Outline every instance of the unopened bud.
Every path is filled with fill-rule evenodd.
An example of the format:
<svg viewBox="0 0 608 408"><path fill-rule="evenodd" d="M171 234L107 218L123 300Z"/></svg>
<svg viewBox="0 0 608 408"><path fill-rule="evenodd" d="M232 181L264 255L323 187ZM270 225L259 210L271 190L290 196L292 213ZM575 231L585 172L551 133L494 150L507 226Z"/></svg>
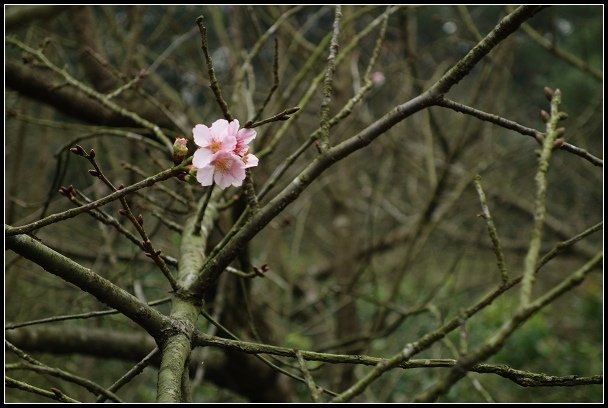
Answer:
<svg viewBox="0 0 608 408"><path fill-rule="evenodd" d="M569 115L565 112L559 112L558 117L559 121L567 119Z"/></svg>
<svg viewBox="0 0 608 408"><path fill-rule="evenodd" d="M89 170L88 171L91 176L98 177L100 176L100 174L97 170L91 169Z"/></svg>
<svg viewBox="0 0 608 408"><path fill-rule="evenodd" d="M544 91L544 95L550 103L554 95L554 91L552 88L545 86L543 90Z"/></svg>
<svg viewBox="0 0 608 408"><path fill-rule="evenodd" d="M89 158L94 159L96 155L95 151L92 148L89 153Z"/></svg>
<svg viewBox="0 0 608 408"><path fill-rule="evenodd" d="M539 144L541 145L543 144L545 135L543 133L537 132L534 137Z"/></svg>
<svg viewBox="0 0 608 408"><path fill-rule="evenodd" d="M184 181L191 185L195 185L199 184L199 183L194 175L193 177L191 174L186 174L183 179L183 181Z"/></svg>
<svg viewBox="0 0 608 408"><path fill-rule="evenodd" d="M125 216L127 215L127 213L125 209L119 209L118 211L120 215Z"/></svg>
<svg viewBox="0 0 608 408"><path fill-rule="evenodd" d="M560 137L564 135L566 130L565 127L561 127L556 129L556 133L557 137Z"/></svg>
<svg viewBox="0 0 608 408"><path fill-rule="evenodd" d="M540 111L540 116L541 120L545 123L548 123L550 119L550 115L547 111L543 110Z"/></svg>
<svg viewBox="0 0 608 408"><path fill-rule="evenodd" d="M189 165L185 167L186 174L184 174L183 180L192 185L194 185L198 184L196 177L198 170L195 166L191 165Z"/></svg>
<svg viewBox="0 0 608 408"><path fill-rule="evenodd" d="M84 156L85 155L85 151L84 150L80 145L77 145L71 148L70 149L71 152L80 156Z"/></svg>
<svg viewBox="0 0 608 408"><path fill-rule="evenodd" d="M137 221L140 226L143 226L143 221L144 223L143 217L140 213L136 218Z"/></svg>
<svg viewBox="0 0 608 408"><path fill-rule="evenodd" d="M559 149L564 145L565 141L565 139L563 138L560 138L556 139L553 146L553 150L555 150Z"/></svg>
<svg viewBox="0 0 608 408"><path fill-rule="evenodd" d="M173 147L173 154L172 161L177 165L181 163L186 157L188 153L187 139L183 138L176 138Z"/></svg>

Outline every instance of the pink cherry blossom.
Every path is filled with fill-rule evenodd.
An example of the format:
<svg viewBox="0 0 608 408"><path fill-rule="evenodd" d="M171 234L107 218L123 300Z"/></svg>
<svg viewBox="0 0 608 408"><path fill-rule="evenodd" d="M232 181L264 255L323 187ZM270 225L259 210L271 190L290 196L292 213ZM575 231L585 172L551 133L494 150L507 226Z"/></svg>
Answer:
<svg viewBox="0 0 608 408"><path fill-rule="evenodd" d="M248 144L256 137L257 133L255 130L248 128L244 128L237 131L236 138L237 142L234 150L235 154L240 155L238 156L243 156L247 153L248 149ZM234 120L237 124L238 126L238 120Z"/></svg>
<svg viewBox="0 0 608 408"><path fill-rule="evenodd" d="M236 119L230 122L224 119L218 119L209 127L199 124L193 128L194 141L199 147L193 157L192 164L197 170L196 180L203 186L208 186L214 183L223 189L231 185L237 187L241 185L245 177L245 169L257 166L259 162L258 158L250 152L249 144L256 136L256 130L245 128L239 130L240 123Z"/></svg>
<svg viewBox="0 0 608 408"><path fill-rule="evenodd" d="M204 186L208 186L215 182L219 187L223 189L231 185L236 187L240 186L245 178L245 164L241 157L231 152L219 151L213 155L209 164L198 169L197 174L197 181Z"/></svg>
<svg viewBox="0 0 608 408"><path fill-rule="evenodd" d="M213 123L210 127L200 124L196 125L193 129L194 142L199 146L193 157L193 165L198 168L204 167L210 163L213 155L220 151L233 151L237 143L236 138L236 134L238 130L238 121L235 130L233 124L224 119L219 119Z"/></svg>

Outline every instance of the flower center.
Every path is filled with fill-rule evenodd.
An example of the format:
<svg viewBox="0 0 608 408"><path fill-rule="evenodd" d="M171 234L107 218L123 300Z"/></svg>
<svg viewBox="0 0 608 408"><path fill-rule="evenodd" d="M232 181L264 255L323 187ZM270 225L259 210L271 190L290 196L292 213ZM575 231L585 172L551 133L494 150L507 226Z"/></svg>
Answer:
<svg viewBox="0 0 608 408"><path fill-rule="evenodd" d="M221 151L221 143L220 141L216 139L212 139L208 147L213 153L217 153L220 149Z"/></svg>
<svg viewBox="0 0 608 408"><path fill-rule="evenodd" d="M215 170L220 172L223 173L228 173L229 171L232 166L232 162L230 158L231 157L222 157L224 158L219 158L215 160L214 159L213 165L215 166Z"/></svg>
<svg viewBox="0 0 608 408"><path fill-rule="evenodd" d="M243 161L243 163L247 164L248 160L249 149L246 149L242 157L241 156L241 160Z"/></svg>

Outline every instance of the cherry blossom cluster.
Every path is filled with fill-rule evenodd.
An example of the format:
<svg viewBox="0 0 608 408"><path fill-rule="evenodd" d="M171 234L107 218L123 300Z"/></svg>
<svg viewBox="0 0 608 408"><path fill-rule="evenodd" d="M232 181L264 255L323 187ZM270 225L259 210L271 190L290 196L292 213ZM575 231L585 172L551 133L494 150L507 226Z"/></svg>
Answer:
<svg viewBox="0 0 608 408"><path fill-rule="evenodd" d="M249 144L256 136L256 131L248 128L239 129L240 124L236 119L230 122L224 119L218 119L209 127L198 123L193 129L194 141L198 147L193 157L192 164L196 170L196 180L205 187L214 184L223 189L231 185L236 187L241 186L245 178L245 169L258 165L258 158L249 152Z"/></svg>

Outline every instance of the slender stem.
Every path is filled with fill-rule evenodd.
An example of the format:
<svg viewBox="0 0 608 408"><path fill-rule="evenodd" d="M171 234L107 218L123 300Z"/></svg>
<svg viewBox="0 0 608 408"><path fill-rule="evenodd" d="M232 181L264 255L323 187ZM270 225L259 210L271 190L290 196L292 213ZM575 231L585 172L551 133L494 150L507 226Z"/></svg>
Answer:
<svg viewBox="0 0 608 408"><path fill-rule="evenodd" d="M150 364L152 359L160 352L157 346L147 355L139 362L120 378L108 388L108 392L116 392L125 385L138 375ZM107 399L102 395L95 402L103 402Z"/></svg>
<svg viewBox="0 0 608 408"><path fill-rule="evenodd" d="M340 31L340 21L342 16L341 5L336 5L332 37L330 43L330 53L327 61L327 66L323 86L323 97L321 105L320 114L321 118L320 123L321 132L319 137L320 143L320 149L322 153L329 149L329 109L333 92L333 79L336 67L336 56L338 52L339 43L338 42Z"/></svg>
<svg viewBox="0 0 608 408"><path fill-rule="evenodd" d="M26 235L18 235L5 237L6 248L12 250L39 265L49 272L78 287L82 290L91 294L100 301L118 310L153 336L159 336L164 328L171 325L169 319L161 313L142 302L137 298L103 277L44 245L33 238Z"/></svg>
<svg viewBox="0 0 608 408"><path fill-rule="evenodd" d="M491 216L486 197L481 184L481 176L477 175L474 180L475 187L479 196L483 213L483 218L485 219L490 237L492 242L494 251L497 259L497 262L501 278L503 284L508 281L508 274L505 261L504 256L498 235L496 227Z"/></svg>
<svg viewBox="0 0 608 408"><path fill-rule="evenodd" d="M59 213L51 215L37 221L19 227L5 226L5 236L13 236L19 234L25 234L41 228L48 225L72 218L82 213L101 206L120 198L130 193L152 185L158 182L171 178L181 172L190 160L186 160L182 164L163 171L153 176L147 178L139 182L110 194L105 197L82 206Z"/></svg>
<svg viewBox="0 0 608 408"><path fill-rule="evenodd" d="M36 394L55 400L62 402L69 403L76 403L81 402L66 395L62 392L55 388L51 388L51 391L48 391L14 379L5 375L5 383L6 387L11 388L15 388L23 390L31 393Z"/></svg>
<svg viewBox="0 0 608 408"><path fill-rule="evenodd" d="M5 330L12 330L23 327L69 320L84 319L117 314L122 313L114 308L109 310L89 312L85 313L68 315L57 316L29 321L25 322L5 325ZM148 302L148 306L153 306L166 303L172 299L169 297L168 297L154 301Z"/></svg>
<svg viewBox="0 0 608 408"><path fill-rule="evenodd" d="M71 76L65 69L61 69L50 61L41 51L31 48L14 38L9 37L5 39L9 43L14 45L37 58L47 67L64 78L66 82L73 86L88 96L98 101L106 107L120 115L129 118L134 122L152 131L160 142L161 142L171 151L173 145L168 138L162 131L158 125L152 123L133 112L129 111L113 102L110 98L98 92Z"/></svg>
<svg viewBox="0 0 608 408"><path fill-rule="evenodd" d="M205 213L213 192L216 183L212 183L212 185L207 188L207 191L201 206L197 214L193 233L197 236L201 234L201 226Z"/></svg>
<svg viewBox="0 0 608 408"><path fill-rule="evenodd" d="M271 99L275 91L277 90L280 83L279 74L279 59L278 38L274 37L274 47L273 70L273 84L266 98L251 121L253 123L259 120L265 108Z"/></svg>
<svg viewBox="0 0 608 408"><path fill-rule="evenodd" d="M531 234L529 249L524 261L524 269L522 285L520 295L520 307L524 308L528 306L532 295L532 288L534 281L534 274L539 255L542 238L543 226L546 213L546 198L548 186L546 175L548 171L550 158L553 151L554 143L557 138L557 125L560 119L559 106L561 102L561 93L558 88L554 93L551 102L551 115L547 125L547 131L544 139L540 156L538 160L538 169L535 177L536 185L536 195L534 215L534 222Z"/></svg>
<svg viewBox="0 0 608 408"><path fill-rule="evenodd" d="M515 131L521 134L532 137L536 140L540 140L544 134L535 129L524 126L518 123L504 118L500 116L482 111L453 101L447 98L441 98L434 103L438 106L447 108L463 114L472 116L487 122L493 123L501 127ZM594 165L599 167L603 167L603 160L598 158L590 153L583 149L568 143L564 143L558 148L576 155L588 161Z"/></svg>
<svg viewBox="0 0 608 408"><path fill-rule="evenodd" d="M299 354L304 361L313 361L332 364L352 364L370 366L376 366L381 363L387 363L388 359L378 357L362 355L323 353L318 352L244 341L219 337L197 332L192 340L196 345L204 347L215 347L250 354L266 354L297 359ZM469 371L480 373L491 373L501 376L521 385L530 386L552 386L598 384L602 383L602 375L596 375L587 377L571 376L565 376L561 377L515 369L505 365L485 364L475 364L469 368ZM456 359L412 359L398 363L395 368L407 369L426 368L452 368L458 363Z"/></svg>
<svg viewBox="0 0 608 408"><path fill-rule="evenodd" d="M297 350L295 351L298 363L306 381L307 386L309 389L313 402L320 402L320 398L319 391L310 372L307 367L304 359L302 355L301 351Z"/></svg>
<svg viewBox="0 0 608 408"><path fill-rule="evenodd" d="M469 367L497 353L502 347L508 338L524 323L537 312L571 289L581 284L589 273L600 263L603 258L603 252L601 251L584 265L535 301L528 303L524 306L492 336L485 341L478 349L460 359L444 378L438 382L432 387L418 395L414 398L414 402L434 402L441 396L448 392L451 387L465 375Z"/></svg>
<svg viewBox="0 0 608 408"><path fill-rule="evenodd" d="M226 120L230 121L234 120L229 111L228 106L224 98L223 98L219 82L216 77L212 59L209 52L208 43L207 29L204 23L204 18L201 14L196 20L197 25L198 25L201 37L201 48L202 48L207 66L210 83L210 86L213 92L217 102Z"/></svg>

